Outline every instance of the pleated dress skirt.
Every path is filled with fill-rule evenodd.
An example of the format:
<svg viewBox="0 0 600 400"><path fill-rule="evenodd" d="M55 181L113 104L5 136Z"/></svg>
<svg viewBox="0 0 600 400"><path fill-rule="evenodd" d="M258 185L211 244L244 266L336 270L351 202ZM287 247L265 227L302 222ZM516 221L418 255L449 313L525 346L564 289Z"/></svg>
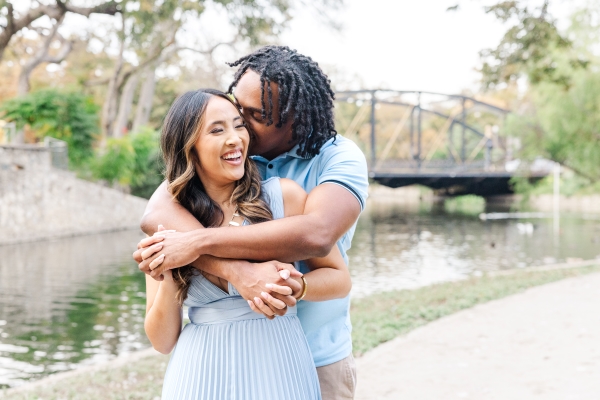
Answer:
<svg viewBox="0 0 600 400"><path fill-rule="evenodd" d="M222 400L227 399L238 400L304 400L321 399L317 374L307 341L293 307L288 310L287 315L270 320L252 311L244 299L239 296L229 296L201 307L191 307L188 312L191 323L187 324L182 331L169 363L165 377L162 395L163 400L207 399Z"/></svg>

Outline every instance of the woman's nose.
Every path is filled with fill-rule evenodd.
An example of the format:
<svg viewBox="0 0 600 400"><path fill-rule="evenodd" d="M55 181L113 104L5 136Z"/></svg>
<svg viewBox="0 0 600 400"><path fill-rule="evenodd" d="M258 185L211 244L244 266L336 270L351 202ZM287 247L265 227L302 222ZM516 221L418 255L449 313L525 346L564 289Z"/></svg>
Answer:
<svg viewBox="0 0 600 400"><path fill-rule="evenodd" d="M242 143L242 140L239 134L235 131L233 131L228 137L226 143L228 145L237 145Z"/></svg>

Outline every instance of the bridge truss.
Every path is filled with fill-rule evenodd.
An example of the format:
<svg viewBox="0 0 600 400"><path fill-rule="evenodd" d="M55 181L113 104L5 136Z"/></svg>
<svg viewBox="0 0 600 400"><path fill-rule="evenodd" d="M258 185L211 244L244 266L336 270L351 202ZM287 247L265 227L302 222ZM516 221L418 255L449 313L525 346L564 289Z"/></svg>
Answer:
<svg viewBox="0 0 600 400"><path fill-rule="evenodd" d="M515 171L507 171L506 164L512 160L512 150L517 140L509 138L501 133L508 110L470 96L460 95L449 95L424 91L401 91L377 89L373 90L341 91L336 94L336 109L339 133L356 141L367 155L371 179L387 186L396 187L419 183L447 194L460 194L471 193L483 195L511 193L509 181ZM535 180L545 175L546 171L529 175Z"/></svg>

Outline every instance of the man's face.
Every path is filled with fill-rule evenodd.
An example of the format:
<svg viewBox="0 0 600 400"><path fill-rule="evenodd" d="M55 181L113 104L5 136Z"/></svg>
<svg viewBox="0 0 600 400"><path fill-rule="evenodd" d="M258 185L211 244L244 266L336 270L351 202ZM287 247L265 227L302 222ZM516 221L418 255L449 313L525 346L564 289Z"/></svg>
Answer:
<svg viewBox="0 0 600 400"><path fill-rule="evenodd" d="M260 76L255 71L248 69L240 79L234 90L234 95L252 135L252 139L250 145L250 154L255 155L260 155L270 160L288 151L296 144L291 142L292 136L292 118L288 118L288 122L280 128L275 127L278 121L279 106L278 91L278 87L275 83L271 83L273 109L272 112L274 123L269 126L266 125L267 120L262 118L261 111L262 107L261 102L261 87ZM264 99L267 115L269 111L268 93L265 86Z"/></svg>

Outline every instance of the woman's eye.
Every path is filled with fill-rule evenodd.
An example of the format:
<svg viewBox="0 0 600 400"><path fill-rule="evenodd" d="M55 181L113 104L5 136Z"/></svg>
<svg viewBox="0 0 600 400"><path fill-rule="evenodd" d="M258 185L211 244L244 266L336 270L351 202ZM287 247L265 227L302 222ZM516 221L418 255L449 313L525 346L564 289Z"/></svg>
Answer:
<svg viewBox="0 0 600 400"><path fill-rule="evenodd" d="M246 127L246 124L241 124L239 126L238 124L235 128L237 129L244 128Z"/></svg>
<svg viewBox="0 0 600 400"><path fill-rule="evenodd" d="M218 128L211 130L210 133L213 134L219 133L223 132L223 129L219 128Z"/></svg>

